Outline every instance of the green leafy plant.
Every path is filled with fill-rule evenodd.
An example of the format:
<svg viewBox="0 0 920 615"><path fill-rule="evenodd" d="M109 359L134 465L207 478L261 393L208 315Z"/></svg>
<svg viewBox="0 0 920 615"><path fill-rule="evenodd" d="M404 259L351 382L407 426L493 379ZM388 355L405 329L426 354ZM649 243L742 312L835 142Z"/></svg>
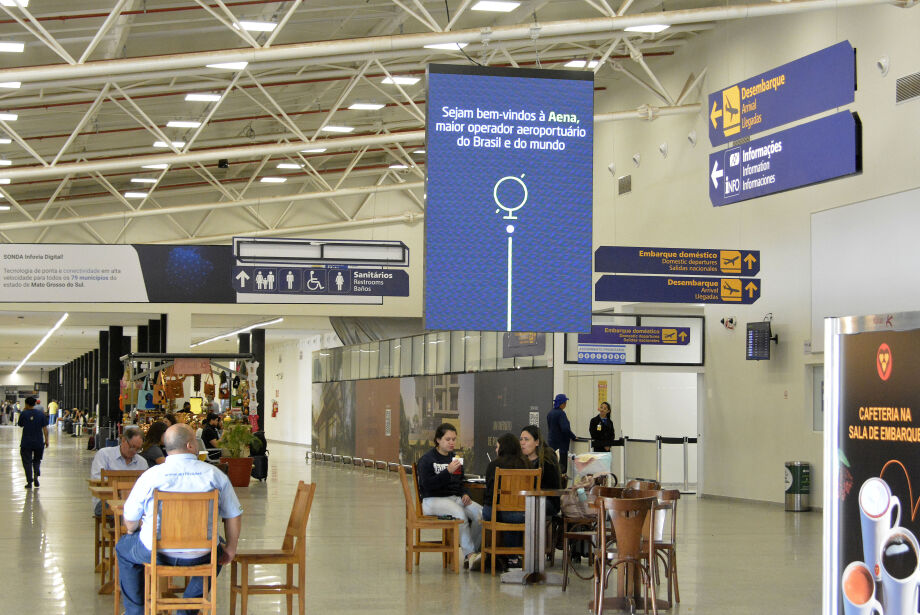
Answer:
<svg viewBox="0 0 920 615"><path fill-rule="evenodd" d="M226 422L223 426L223 432L221 437L218 441L218 445L222 448L227 449L230 457L238 458L243 456L243 449L248 446L252 449L257 451L261 448L262 444L260 440L252 434L250 425L239 422Z"/></svg>

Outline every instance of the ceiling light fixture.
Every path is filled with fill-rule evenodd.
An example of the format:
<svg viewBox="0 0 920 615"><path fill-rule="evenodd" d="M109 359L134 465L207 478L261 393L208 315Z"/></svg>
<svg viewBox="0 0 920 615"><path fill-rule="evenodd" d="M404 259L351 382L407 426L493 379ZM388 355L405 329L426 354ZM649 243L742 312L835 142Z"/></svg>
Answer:
<svg viewBox="0 0 920 615"><path fill-rule="evenodd" d="M327 151L327 148L313 148L315 149L310 149L300 150L300 153L321 153Z"/></svg>
<svg viewBox="0 0 920 615"><path fill-rule="evenodd" d="M598 61L594 60L590 61L580 60L572 60L568 62L563 66L570 68L585 68L586 66L593 69L598 65Z"/></svg>
<svg viewBox="0 0 920 615"><path fill-rule="evenodd" d="M12 142L12 140L8 138L0 138L0 144L11 144Z"/></svg>
<svg viewBox="0 0 920 615"><path fill-rule="evenodd" d="M389 165L390 170L391 169L406 169L409 167L408 166L404 164L403 164L398 163Z"/></svg>
<svg viewBox="0 0 920 615"><path fill-rule="evenodd" d="M155 141L152 147L159 148L166 148L170 145L163 141ZM173 147L177 148L181 148L186 145L186 141L172 141L171 143Z"/></svg>
<svg viewBox="0 0 920 615"><path fill-rule="evenodd" d="M236 71L245 69L248 65L248 62L244 61L239 62L234 62L222 63L210 64L206 65L207 68L211 68L225 70L231 70Z"/></svg>
<svg viewBox="0 0 920 615"><path fill-rule="evenodd" d="M623 29L628 32L651 33L658 33L663 31L669 28L669 25L661 24L650 24L648 25L634 26Z"/></svg>
<svg viewBox="0 0 920 615"><path fill-rule="evenodd" d="M321 131L327 132L344 133L348 133L352 132L356 129L352 126L336 125L327 125L323 127L322 126Z"/></svg>
<svg viewBox="0 0 920 615"><path fill-rule="evenodd" d="M377 110L382 109L386 105L378 103L354 103L347 108L353 110Z"/></svg>
<svg viewBox="0 0 920 615"><path fill-rule="evenodd" d="M473 6L471 10L497 12L510 12L519 7L521 3L517 2L498 0L481 0L477 4Z"/></svg>
<svg viewBox="0 0 920 615"><path fill-rule="evenodd" d="M16 375L18 372L39 349L53 334L64 322L68 317L70 313L64 313L61 317L55 324L44 336L38 343L26 356L12 372L11 375Z"/></svg>
<svg viewBox="0 0 920 615"><path fill-rule="evenodd" d="M443 50L454 51L458 51L462 49L468 45L468 43L442 43L426 45L422 47L429 49Z"/></svg>
<svg viewBox="0 0 920 615"><path fill-rule="evenodd" d="M413 85L419 82L420 78L415 77L403 76L393 76L384 78L381 83L389 85Z"/></svg>
<svg viewBox="0 0 920 615"><path fill-rule="evenodd" d="M9 185L11 182L12 181L8 178L0 178L0 185Z"/></svg>
<svg viewBox="0 0 920 615"><path fill-rule="evenodd" d="M286 182L287 178L283 177L262 177L260 180L261 183L282 183Z"/></svg>
<svg viewBox="0 0 920 615"><path fill-rule="evenodd" d="M280 163L278 164L277 164L276 168L283 169L301 169L303 165L292 163Z"/></svg>
<svg viewBox="0 0 920 615"><path fill-rule="evenodd" d="M168 169L169 165L167 164L153 164L149 165L142 165L141 169L142 168L146 169L150 169L163 170Z"/></svg>
<svg viewBox="0 0 920 615"><path fill-rule="evenodd" d="M202 123L197 121L191 121L173 120L167 122L167 127L176 128L196 128L200 127Z"/></svg>
<svg viewBox="0 0 920 615"><path fill-rule="evenodd" d="M132 183L147 184L154 184L158 181L154 178L133 178L129 181Z"/></svg>
<svg viewBox="0 0 920 615"><path fill-rule="evenodd" d="M240 27L244 30L248 31L265 32L271 32L275 30L278 24L272 22L250 21L242 20L238 22ZM239 29L236 24L233 24L234 28Z"/></svg>
<svg viewBox="0 0 920 615"><path fill-rule="evenodd" d="M257 328L264 327L282 322L284 319L279 317L273 320L258 323L239 329L204 340L190 345L190 349L196 347L236 335L240 333L245 333Z"/></svg>
<svg viewBox="0 0 920 615"><path fill-rule="evenodd" d="M8 7L16 7L14 6L28 7L29 3L29 0L0 0L0 5Z"/></svg>
<svg viewBox="0 0 920 615"><path fill-rule="evenodd" d="M221 94L201 93L190 93L185 96L185 101L198 102L216 102L221 100Z"/></svg>
<svg viewBox="0 0 920 615"><path fill-rule="evenodd" d="M4 159L0 159L0 166L10 166L12 165L12 161L10 160Z"/></svg>
<svg viewBox="0 0 920 615"><path fill-rule="evenodd" d="M10 113L0 113L0 120L7 121L16 121L18 118L18 114Z"/></svg>
<svg viewBox="0 0 920 615"><path fill-rule="evenodd" d="M412 152L414 154L426 154L426 150L424 149L419 149Z"/></svg>
<svg viewBox="0 0 920 615"><path fill-rule="evenodd" d="M15 42L9 41L2 41L0 44L0 52L15 53L22 53L24 50L24 43Z"/></svg>
<svg viewBox="0 0 920 615"><path fill-rule="evenodd" d="M146 192L137 192L129 191L124 193L125 198L146 198L149 194Z"/></svg>
<svg viewBox="0 0 920 615"><path fill-rule="evenodd" d="M18 89L22 86L20 81L12 81L10 82L0 82L0 88L11 89Z"/></svg>
<svg viewBox="0 0 920 615"><path fill-rule="evenodd" d="M0 211L8 211L12 208L8 205L0 205Z"/></svg>

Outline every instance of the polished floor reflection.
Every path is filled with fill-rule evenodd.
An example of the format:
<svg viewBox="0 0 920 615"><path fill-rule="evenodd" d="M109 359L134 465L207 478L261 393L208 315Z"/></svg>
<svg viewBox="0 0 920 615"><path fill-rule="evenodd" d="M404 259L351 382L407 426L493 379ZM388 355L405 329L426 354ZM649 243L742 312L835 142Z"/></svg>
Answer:
<svg viewBox="0 0 920 615"><path fill-rule="evenodd" d="M315 481L318 486L307 533L307 608L309 613L521 613L537 615L586 613L592 583L576 580L564 594L558 587L523 587L502 585L497 577L464 570L459 576L442 570L439 556L426 555L412 576L403 571L404 506L397 476L368 469L305 463L303 448L269 443L271 456L268 481L237 490L244 508L241 548L279 547L298 480ZM780 506L731 502L687 496L679 502L679 561L681 601L670 613L813 615L820 612L821 516L817 513L785 513ZM27 492L18 451L19 428L0 426L0 461L7 477L0 487L0 546L4 613L78 614L113 613L112 597L97 595L98 581L92 565L93 524L86 482L92 456L84 439L54 433L42 467L41 487ZM277 613L284 610L282 599L258 596L251 599L249 613ZM228 572L220 575L219 614L229 613ZM256 568L255 578L275 579L282 569Z"/></svg>

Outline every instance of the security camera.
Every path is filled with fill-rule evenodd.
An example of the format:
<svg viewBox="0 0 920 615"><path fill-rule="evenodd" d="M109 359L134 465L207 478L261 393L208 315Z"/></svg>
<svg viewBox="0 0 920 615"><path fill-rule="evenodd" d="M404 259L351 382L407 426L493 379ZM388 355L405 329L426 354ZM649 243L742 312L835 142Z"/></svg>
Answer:
<svg viewBox="0 0 920 615"><path fill-rule="evenodd" d="M688 133L687 138L691 146L695 146L697 142L697 134L696 130L692 130Z"/></svg>
<svg viewBox="0 0 920 615"><path fill-rule="evenodd" d="M641 156L638 152L632 156L632 160L635 166L639 167L641 160Z"/></svg>
<svg viewBox="0 0 920 615"><path fill-rule="evenodd" d="M659 145L658 150L661 155L663 158L667 158L669 149L667 144L668 143L664 142Z"/></svg>
<svg viewBox="0 0 920 615"><path fill-rule="evenodd" d="M610 163L607 167L608 170L612 176L616 177L616 168L615 163Z"/></svg>
<svg viewBox="0 0 920 615"><path fill-rule="evenodd" d="M889 71L890 65L890 60L888 56L883 56L878 58L876 62L877 67L883 77L887 75Z"/></svg>

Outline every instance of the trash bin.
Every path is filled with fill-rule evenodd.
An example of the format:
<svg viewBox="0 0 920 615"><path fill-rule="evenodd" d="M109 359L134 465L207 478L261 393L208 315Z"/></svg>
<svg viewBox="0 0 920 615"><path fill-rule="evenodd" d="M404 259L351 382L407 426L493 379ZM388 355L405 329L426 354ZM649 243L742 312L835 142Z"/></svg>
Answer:
<svg viewBox="0 0 920 615"><path fill-rule="evenodd" d="M785 511L799 512L811 510L809 501L810 493L810 463L799 461L787 461L785 464Z"/></svg>

